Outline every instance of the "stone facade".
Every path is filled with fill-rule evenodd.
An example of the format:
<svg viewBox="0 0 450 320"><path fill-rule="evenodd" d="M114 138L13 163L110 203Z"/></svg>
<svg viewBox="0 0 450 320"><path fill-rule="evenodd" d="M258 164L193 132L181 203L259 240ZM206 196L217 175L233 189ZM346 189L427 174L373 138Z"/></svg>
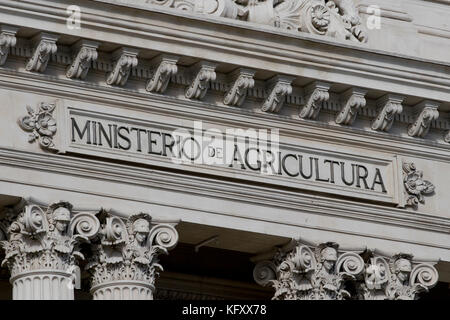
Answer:
<svg viewBox="0 0 450 320"><path fill-rule="evenodd" d="M218 299L265 296L268 292L276 300L416 300L438 285L450 283L450 198L446 196L450 179L450 32L446 18L450 6L446 1L404 0L396 2L384 0L81 0L75 5L68 0L2 0L0 15L0 207L0 241L3 252L2 272L9 275L13 299L73 299L78 288L94 299ZM202 271L216 278L203 287L201 278L188 279L204 246L254 264L254 279L221 279L220 265L234 262L218 260ZM187 275L157 284L167 256L183 263L176 272ZM175 251L178 243L196 248L190 252Z"/></svg>

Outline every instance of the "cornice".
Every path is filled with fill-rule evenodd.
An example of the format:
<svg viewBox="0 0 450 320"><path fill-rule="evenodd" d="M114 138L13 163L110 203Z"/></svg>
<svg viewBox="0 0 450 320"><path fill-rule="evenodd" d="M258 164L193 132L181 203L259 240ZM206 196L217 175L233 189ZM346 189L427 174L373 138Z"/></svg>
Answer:
<svg viewBox="0 0 450 320"><path fill-rule="evenodd" d="M266 129L279 128L282 136L295 138L302 137L313 141L334 143L340 145L350 145L373 151L438 161L448 161L450 145L426 140L399 136L384 132L374 132L352 127L336 126L321 122L297 119L277 114L254 113L240 108L219 107L202 101L183 100L170 96L155 94L142 93L115 87L103 87L85 82L58 79L53 76L34 74L19 74L14 71L0 68L0 85L11 90L25 91L57 98L73 99L82 102L97 103L108 106L150 112L154 114L174 116L197 121L207 121L213 124L219 124L239 128L253 127ZM160 108L162 103L165 108Z"/></svg>
<svg viewBox="0 0 450 320"><path fill-rule="evenodd" d="M190 175L167 171L156 168L131 168L125 165L78 158L70 156L63 156L48 154L43 154L0 148L0 163L7 166L58 174L75 176L90 179L150 187L165 190L236 201L265 206L290 210L296 210L317 215L345 218L357 221L362 221L411 229L450 234L450 219L431 215L420 211L415 212L365 203L362 205L356 201L329 198L308 194L300 194L279 188L275 194L273 188L263 186L249 185L236 182ZM250 219L342 233L342 230L304 224L293 223L287 220L260 218L253 217ZM94 194L105 197L118 198L125 200L162 205L171 207L175 205L170 203L162 203L155 200L135 198L131 196L121 196L100 191ZM60 186L39 184L38 187L71 191L85 194L87 190L78 190L73 188ZM212 209L207 211L212 214L236 216L219 209ZM379 236L358 231L350 234L379 238ZM202 210L191 206L186 208L190 210ZM437 245L418 242L418 244L432 246ZM9 181L10 182L30 184L23 181ZM245 212L238 216L245 219ZM441 248L450 248L442 244ZM389 240L387 236L381 239ZM3 177L1 181L8 181ZM405 241L400 239L396 241Z"/></svg>

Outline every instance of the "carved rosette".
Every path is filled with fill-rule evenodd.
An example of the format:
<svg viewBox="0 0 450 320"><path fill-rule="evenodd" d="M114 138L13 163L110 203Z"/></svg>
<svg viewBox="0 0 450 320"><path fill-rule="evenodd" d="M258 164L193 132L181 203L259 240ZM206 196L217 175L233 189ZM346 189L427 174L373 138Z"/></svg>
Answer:
<svg viewBox="0 0 450 320"><path fill-rule="evenodd" d="M126 221L103 212L101 237L99 241L93 248L92 256L86 268L92 274L91 283L91 291L95 300L126 300L130 299L145 300L153 300L154 284L155 280L162 268L158 261L158 256L162 253L166 253L178 243L178 233L172 225L166 224L153 224L151 217L147 214L139 214L131 216Z"/></svg>
<svg viewBox="0 0 450 320"><path fill-rule="evenodd" d="M418 112L415 122L408 127L408 136L415 137L424 138L429 131L432 122L438 119L439 115L438 108L440 104L432 101L425 101L414 107Z"/></svg>
<svg viewBox="0 0 450 320"><path fill-rule="evenodd" d="M266 112L271 112L276 113L280 111L286 99L286 96L292 93L292 88L291 84L294 79L293 77L283 76L275 76L268 81L268 92L267 97L264 102L261 108L261 111Z"/></svg>
<svg viewBox="0 0 450 320"><path fill-rule="evenodd" d="M146 91L157 93L164 93L166 90L170 81L171 77L177 74L178 70L177 63L179 58L175 56L166 55L162 55L155 58L151 63L156 66L153 71L152 78L148 80L146 87Z"/></svg>
<svg viewBox="0 0 450 320"><path fill-rule="evenodd" d="M366 250L359 253L349 251L345 252L340 252L338 244L331 242L323 243L316 246L308 245L295 241L295 247L278 248L272 256L272 260L263 260L256 264L253 274L256 282L263 286L271 285L276 289L272 300L340 300L349 299L372 300L408 300L417 299L420 292L426 292L431 288L435 286L438 280L438 274L435 268L430 264L412 262L412 256L404 254L399 254L389 258L379 255L375 255L374 251Z"/></svg>
<svg viewBox="0 0 450 320"><path fill-rule="evenodd" d="M19 119L19 124L22 129L30 133L28 137L28 142L32 143L37 140L38 140L41 147L45 149L50 149L54 147L53 138L57 130L56 121L53 116L53 112L56 106L54 103L47 103L41 102L36 111L29 106L26 107L28 114Z"/></svg>
<svg viewBox="0 0 450 320"><path fill-rule="evenodd" d="M416 169L415 163L403 163L403 180L405 188L406 205L409 206L417 207L419 203L424 203L424 195L432 194L434 192L435 186L429 181L423 179L423 172Z"/></svg>
<svg viewBox="0 0 450 320"><path fill-rule="evenodd" d="M125 85L131 72L131 69L138 65L138 60L137 56L139 51L131 48L121 48L113 54L115 62L113 68L111 72L107 74L107 79L106 81L108 85L112 85L123 86Z"/></svg>
<svg viewBox="0 0 450 320"><path fill-rule="evenodd" d="M329 100L329 94L328 90L330 89L331 85L326 83L318 82L314 82L306 88L306 102L305 106L301 110L299 116L302 119L309 119L313 120L317 119L323 104Z"/></svg>
<svg viewBox="0 0 450 320"><path fill-rule="evenodd" d="M341 99L343 106L341 112L337 115L336 120L337 124L346 125L350 125L356 120L358 110L366 106L366 101L365 96L368 91L363 89L357 88L353 88L343 93Z"/></svg>
<svg viewBox="0 0 450 320"><path fill-rule="evenodd" d="M244 101L247 96L247 90L254 87L255 82L253 78L256 71L241 68L235 71L231 76L232 80L232 84L229 89L226 93L224 97L224 104L238 107L242 105Z"/></svg>
<svg viewBox="0 0 450 320"><path fill-rule="evenodd" d="M15 47L17 40L15 36L18 30L18 28L10 26L0 26L0 66L4 65L7 59L11 47Z"/></svg>
<svg viewBox="0 0 450 320"><path fill-rule="evenodd" d="M1 246L5 252L5 257L1 266L7 266L11 274L10 280L13 285L13 299L73 299L74 282L79 285L79 273L78 262L84 259L84 255L80 251L80 245L89 241L95 237L99 229L99 222L93 214L85 212L74 213L70 204L62 201L50 205L47 209L33 204L27 204L17 216L10 210L2 215L2 225L7 227L7 239L0 242Z"/></svg>
<svg viewBox="0 0 450 320"><path fill-rule="evenodd" d="M373 121L372 126L372 130L387 131L391 128L394 121L396 115L402 113L403 110L402 103L404 99L403 97L392 95L386 95L381 98L377 101L377 105L379 109L377 118Z"/></svg>
<svg viewBox="0 0 450 320"><path fill-rule="evenodd" d="M368 300L417 300L419 297L418 293L427 292L437 284L438 280L438 272L431 264L423 263L414 263L410 254L398 254L391 258L376 256L371 252L366 262L364 281L358 288L359 299Z"/></svg>
<svg viewBox="0 0 450 320"><path fill-rule="evenodd" d="M192 67L192 70L195 75L191 84L186 90L185 94L186 98L191 99L195 99L199 100L203 99L206 94L209 87L210 82L216 80L216 74L215 69L217 64L212 63L203 61Z"/></svg>
<svg viewBox="0 0 450 320"><path fill-rule="evenodd" d="M29 71L39 72L41 73L45 71L47 67L51 55L57 53L57 47L56 43L58 36L50 34L45 33L41 33L33 39L35 46L33 51L32 56L28 61L26 65L26 70Z"/></svg>
<svg viewBox="0 0 450 320"><path fill-rule="evenodd" d="M97 60L98 56L97 48L100 45L96 42L83 39L73 45L72 51L76 53L75 54L72 64L67 68L66 74L67 78L74 79L79 79L83 80L86 78L90 68L93 61Z"/></svg>

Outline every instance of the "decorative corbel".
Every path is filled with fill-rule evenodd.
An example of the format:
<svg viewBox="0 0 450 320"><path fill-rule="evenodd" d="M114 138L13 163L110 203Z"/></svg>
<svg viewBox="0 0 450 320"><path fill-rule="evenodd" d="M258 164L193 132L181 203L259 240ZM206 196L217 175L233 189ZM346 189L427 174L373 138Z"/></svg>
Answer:
<svg viewBox="0 0 450 320"><path fill-rule="evenodd" d="M268 80L267 86L269 90L268 91L268 95L261 108L262 112L271 112L275 113L279 112L284 104L286 95L292 94L292 88L291 83L296 78L282 75L278 75Z"/></svg>
<svg viewBox="0 0 450 320"><path fill-rule="evenodd" d="M365 96L368 91L360 88L351 88L342 94L341 99L343 106L341 112L337 115L336 120L336 124L347 125L351 125L355 121L357 114L358 110L366 106L366 101Z"/></svg>
<svg viewBox="0 0 450 320"><path fill-rule="evenodd" d="M224 104L238 107L242 105L244 101L247 96L247 90L254 87L255 82L253 78L255 74L255 70L240 68L230 73L230 78L232 82L229 89L226 93L224 97Z"/></svg>
<svg viewBox="0 0 450 320"><path fill-rule="evenodd" d="M98 56L97 50L99 46L99 43L94 41L86 40L83 39L74 44L72 48L73 52L77 52L70 67L67 69L66 76L71 79L79 79L84 80L86 77L91 66L92 61L97 60Z"/></svg>
<svg viewBox="0 0 450 320"><path fill-rule="evenodd" d="M446 132L444 136L444 140L445 142L450 143L450 130L446 131Z"/></svg>
<svg viewBox="0 0 450 320"><path fill-rule="evenodd" d="M439 116L438 108L440 104L433 101L426 100L413 107L416 111L417 115L415 122L408 127L408 135L412 137L417 137L424 138L428 132L431 126L432 121L437 120Z"/></svg>
<svg viewBox="0 0 450 320"><path fill-rule="evenodd" d="M131 48L124 47L115 51L112 56L113 56L114 63L113 70L107 74L107 79L106 81L108 85L124 86L126 83L133 67L136 67L138 63L138 57L139 50Z"/></svg>
<svg viewBox="0 0 450 320"><path fill-rule="evenodd" d="M329 91L331 84L323 82L318 81L314 81L313 83L309 85L305 88L306 97L305 101L307 102L300 112L299 117L303 119L308 119L315 120L318 116L321 109L324 103L329 100Z"/></svg>
<svg viewBox="0 0 450 320"><path fill-rule="evenodd" d="M11 47L14 47L16 44L16 38L15 36L19 28L11 26L3 25L1 26L0 27L0 66L4 65L7 59Z"/></svg>
<svg viewBox="0 0 450 320"><path fill-rule="evenodd" d="M51 54L55 54L57 51L57 47L56 43L58 39L57 35L45 33L40 33L31 40L34 45L34 47L32 56L29 60L26 65L26 71L33 71L42 73L46 70Z"/></svg>
<svg viewBox="0 0 450 320"><path fill-rule="evenodd" d="M180 57L170 55L162 54L152 59L151 64L155 66L153 70L152 78L148 80L146 87L147 91L161 94L165 92L172 76L176 74L178 71L177 63Z"/></svg>
<svg viewBox="0 0 450 320"><path fill-rule="evenodd" d="M210 81L214 81L216 78L216 74L215 70L217 66L217 64L211 62L205 61L201 61L190 68L195 75L195 76L190 86L186 90L185 94L186 98L191 99L196 99L200 100L203 99L207 92L209 85Z"/></svg>
<svg viewBox="0 0 450 320"><path fill-rule="evenodd" d="M385 131L389 131L395 119L395 115L402 113L403 109L402 104L404 97L396 95L391 94L387 94L380 98L376 103L377 107L378 107L379 111L377 118L373 121L372 126L373 130Z"/></svg>

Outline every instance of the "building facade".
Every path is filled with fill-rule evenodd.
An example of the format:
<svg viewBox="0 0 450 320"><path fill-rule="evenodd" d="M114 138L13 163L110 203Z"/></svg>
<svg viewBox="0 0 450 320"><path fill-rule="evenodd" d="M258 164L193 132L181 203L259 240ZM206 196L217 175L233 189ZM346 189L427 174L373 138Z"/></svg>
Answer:
<svg viewBox="0 0 450 320"><path fill-rule="evenodd" d="M450 33L448 0L85 0L0 0L0 241L2 252L0 291L1 299L78 299L149 300L153 299L398 300L448 298L450 278Z"/></svg>

